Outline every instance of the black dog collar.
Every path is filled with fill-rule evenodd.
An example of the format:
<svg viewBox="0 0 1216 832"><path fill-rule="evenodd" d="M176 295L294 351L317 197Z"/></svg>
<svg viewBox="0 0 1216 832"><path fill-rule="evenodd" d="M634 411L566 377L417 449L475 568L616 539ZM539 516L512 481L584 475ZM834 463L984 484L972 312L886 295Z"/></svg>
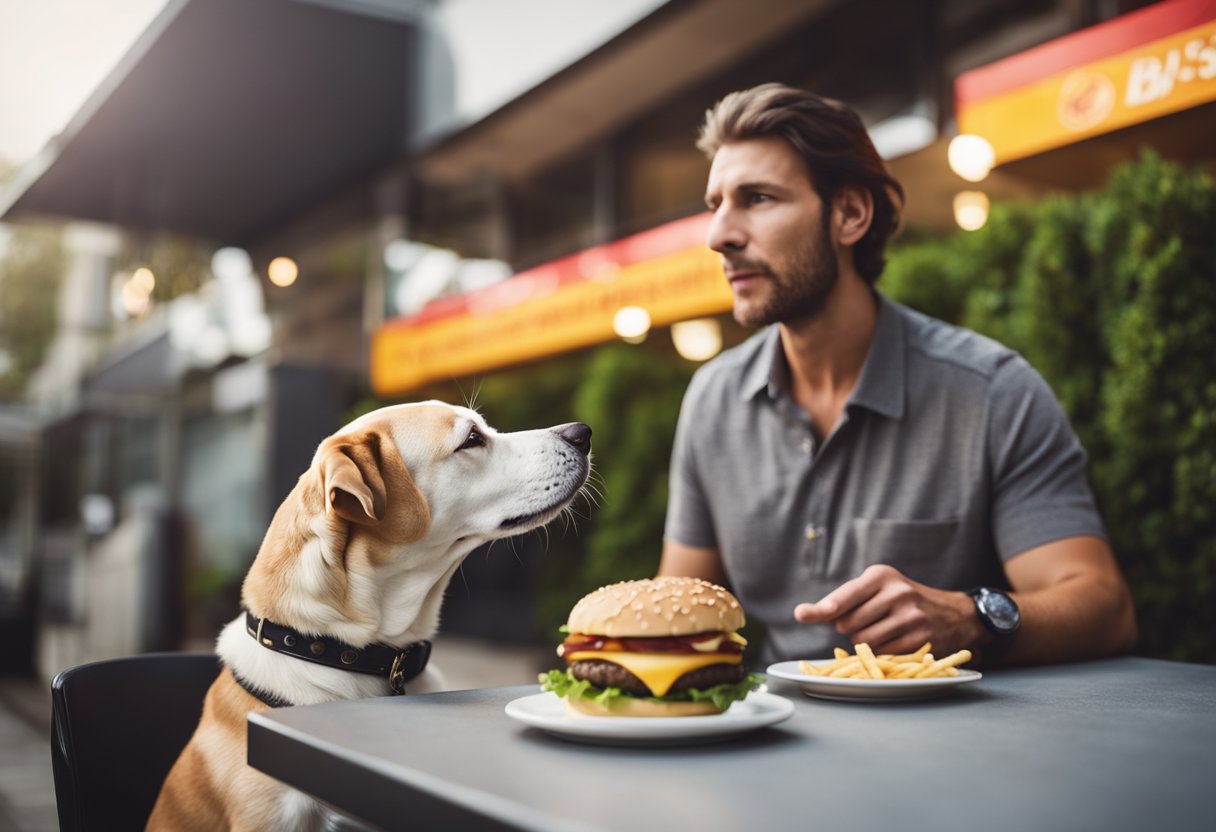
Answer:
<svg viewBox="0 0 1216 832"><path fill-rule="evenodd" d="M417 677L426 667L431 651L431 642L423 640L398 648L382 644L375 644L357 648L336 639L302 634L292 629L255 616L246 611L246 631L262 646L274 651L338 669L387 677L394 695L404 694L404 684Z"/></svg>
<svg viewBox="0 0 1216 832"><path fill-rule="evenodd" d="M234 680L243 689L252 696L272 708L276 708L289 707L295 704L255 686L250 682L229 668Z"/></svg>

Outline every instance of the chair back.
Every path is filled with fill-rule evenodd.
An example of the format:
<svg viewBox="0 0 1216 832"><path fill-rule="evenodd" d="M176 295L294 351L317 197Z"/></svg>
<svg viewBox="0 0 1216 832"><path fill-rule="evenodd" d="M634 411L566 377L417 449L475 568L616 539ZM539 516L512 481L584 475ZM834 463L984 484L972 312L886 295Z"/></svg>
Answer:
<svg viewBox="0 0 1216 832"><path fill-rule="evenodd" d="M143 830L166 776L198 724L206 691L221 671L217 655L208 653L153 653L86 664L60 672L51 684L52 704L51 750L59 821L62 832L81 830Z"/></svg>

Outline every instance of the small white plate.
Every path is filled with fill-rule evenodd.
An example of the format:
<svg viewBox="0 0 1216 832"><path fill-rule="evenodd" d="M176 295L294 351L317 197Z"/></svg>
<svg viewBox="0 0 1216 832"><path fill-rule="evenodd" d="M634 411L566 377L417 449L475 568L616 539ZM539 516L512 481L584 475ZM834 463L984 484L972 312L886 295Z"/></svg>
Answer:
<svg viewBox="0 0 1216 832"><path fill-rule="evenodd" d="M612 745L680 745L716 742L781 722L789 718L795 711L790 699L763 692L753 692L744 700L733 703L724 713L715 715L680 717L601 717L586 715L570 709L564 701L551 691L515 699L506 705L505 712L510 717L560 737L581 742Z"/></svg>
<svg viewBox="0 0 1216 832"><path fill-rule="evenodd" d="M826 699L846 701L882 701L923 699L943 695L959 687L979 681L982 677L981 672L960 668L958 676L917 679L868 679L840 678L810 675L800 672L798 661L787 661L770 665L766 671L768 675L798 683L808 696ZM831 663L831 659L810 662L816 665Z"/></svg>

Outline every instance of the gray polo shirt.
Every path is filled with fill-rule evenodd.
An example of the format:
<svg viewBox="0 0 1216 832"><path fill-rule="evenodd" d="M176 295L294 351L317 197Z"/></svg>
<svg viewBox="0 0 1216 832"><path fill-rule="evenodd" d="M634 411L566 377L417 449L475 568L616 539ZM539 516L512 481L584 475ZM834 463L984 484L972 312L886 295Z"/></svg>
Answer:
<svg viewBox="0 0 1216 832"><path fill-rule="evenodd" d="M762 622L768 635L761 658L767 661L829 655L833 645L849 646L831 625L803 625L791 615L796 603L817 600L873 563L891 564L913 580L956 591L979 585L1008 587L1003 562L1036 546L1074 535L1106 536L1085 477L1085 454L1050 388L1021 356L988 338L936 320L879 296L876 330L863 370L833 433L817 444L807 415L788 395L788 369L775 325L699 368L684 397L675 438L665 538L691 546L719 549L730 584L751 618Z"/></svg>

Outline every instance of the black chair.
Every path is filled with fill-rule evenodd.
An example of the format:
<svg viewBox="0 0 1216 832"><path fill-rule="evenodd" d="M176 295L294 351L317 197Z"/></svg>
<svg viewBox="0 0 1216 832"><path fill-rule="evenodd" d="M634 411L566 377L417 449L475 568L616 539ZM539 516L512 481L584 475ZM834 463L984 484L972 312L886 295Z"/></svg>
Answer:
<svg viewBox="0 0 1216 832"><path fill-rule="evenodd" d="M153 653L86 664L60 672L51 684L52 704L51 750L59 820L62 832L81 830L143 830L167 774L199 722L205 693L221 669L216 654Z"/></svg>

